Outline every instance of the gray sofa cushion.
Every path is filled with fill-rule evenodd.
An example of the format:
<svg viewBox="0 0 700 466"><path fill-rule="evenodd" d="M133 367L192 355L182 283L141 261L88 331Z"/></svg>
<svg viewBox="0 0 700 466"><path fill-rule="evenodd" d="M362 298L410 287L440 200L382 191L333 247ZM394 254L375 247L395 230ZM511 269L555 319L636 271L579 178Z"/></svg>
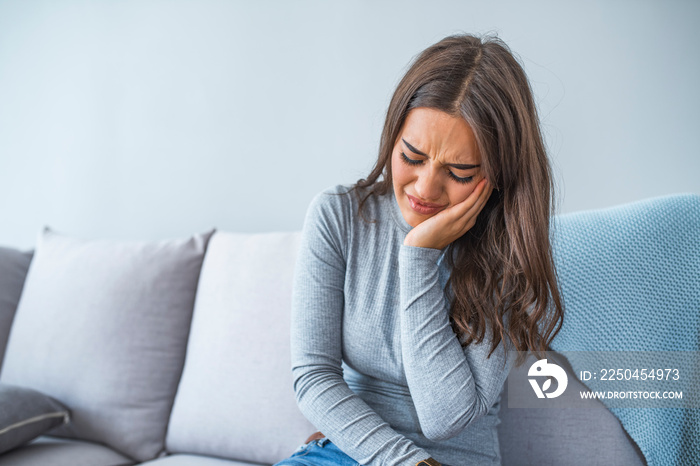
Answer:
<svg viewBox="0 0 700 466"><path fill-rule="evenodd" d="M126 242L103 240L81 240L60 235L47 229L40 236L13 324L0 381L34 388L63 402L72 411L72 423L51 433L55 435L104 443L124 454L141 461L155 458L163 449L167 422L183 364L196 288L209 233L187 239L155 242Z"/></svg>
<svg viewBox="0 0 700 466"><path fill-rule="evenodd" d="M38 391L24 387L5 384L0 384L0 453L4 453L33 439L52 428L68 422L70 417L68 409L57 401Z"/></svg>
<svg viewBox="0 0 700 466"><path fill-rule="evenodd" d="M0 247L0 367L2 367L2 363L9 333L25 280L32 258L33 252L23 252L9 248Z"/></svg>
<svg viewBox="0 0 700 466"><path fill-rule="evenodd" d="M238 461L195 455L176 454L144 463L142 463L142 466L260 466L259 463L242 462Z"/></svg>
<svg viewBox="0 0 700 466"><path fill-rule="evenodd" d="M134 461L102 445L94 443L74 440L45 437L40 437L31 443L0 456L0 466L126 466L134 465Z"/></svg>
<svg viewBox="0 0 700 466"><path fill-rule="evenodd" d="M299 233L284 233L249 235L217 232L211 240L203 266L193 318L185 366L173 409L166 442L168 452L201 454L269 464L288 456L315 430L303 416L296 405L292 383L289 332L293 270L298 247Z"/></svg>

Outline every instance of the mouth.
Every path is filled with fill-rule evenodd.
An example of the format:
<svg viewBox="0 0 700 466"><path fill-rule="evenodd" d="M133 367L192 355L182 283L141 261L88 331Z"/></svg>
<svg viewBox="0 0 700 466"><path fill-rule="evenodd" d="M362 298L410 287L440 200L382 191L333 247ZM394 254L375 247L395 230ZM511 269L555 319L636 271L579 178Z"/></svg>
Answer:
<svg viewBox="0 0 700 466"><path fill-rule="evenodd" d="M437 204L423 202L414 197L410 195L406 194L410 205L413 210L418 213L422 215L429 215L434 214L443 209L446 206Z"/></svg>

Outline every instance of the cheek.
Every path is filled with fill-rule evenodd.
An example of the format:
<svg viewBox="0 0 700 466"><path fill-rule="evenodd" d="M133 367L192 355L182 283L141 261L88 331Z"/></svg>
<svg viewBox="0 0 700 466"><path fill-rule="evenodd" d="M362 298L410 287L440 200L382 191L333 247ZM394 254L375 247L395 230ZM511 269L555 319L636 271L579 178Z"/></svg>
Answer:
<svg viewBox="0 0 700 466"><path fill-rule="evenodd" d="M412 176L410 167L406 166L406 164L401 162L395 153L392 157L392 172L393 184L396 186L403 186L410 182Z"/></svg>
<svg viewBox="0 0 700 466"><path fill-rule="evenodd" d="M469 197L476 187L479 181L474 181L463 185L455 183L451 183L452 185L449 191L450 204L454 205L464 201Z"/></svg>

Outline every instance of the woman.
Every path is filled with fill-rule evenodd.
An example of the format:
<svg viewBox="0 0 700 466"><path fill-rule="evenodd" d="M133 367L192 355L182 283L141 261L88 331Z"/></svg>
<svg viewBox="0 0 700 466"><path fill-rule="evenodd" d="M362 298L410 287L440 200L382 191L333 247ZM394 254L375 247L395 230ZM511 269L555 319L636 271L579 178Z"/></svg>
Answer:
<svg viewBox="0 0 700 466"><path fill-rule="evenodd" d="M496 430L500 392L519 351L543 352L560 327L563 314L549 242L552 180L530 87L521 67L501 40L464 35L448 37L421 53L400 83L389 106L376 165L368 177L349 188L340 186L326 190L312 201L305 221L294 283L292 321L292 358L297 400L302 412L320 431L281 465L307 464L332 465L501 464Z"/></svg>

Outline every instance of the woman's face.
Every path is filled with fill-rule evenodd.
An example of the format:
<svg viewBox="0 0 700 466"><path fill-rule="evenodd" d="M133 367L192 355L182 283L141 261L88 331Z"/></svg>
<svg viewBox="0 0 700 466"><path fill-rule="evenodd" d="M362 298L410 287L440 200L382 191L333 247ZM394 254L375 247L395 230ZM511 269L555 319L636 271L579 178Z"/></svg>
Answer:
<svg viewBox="0 0 700 466"><path fill-rule="evenodd" d="M465 200L483 177L481 167L481 158L472 129L465 120L431 108L420 107L409 111L392 153L391 165L394 193L403 216L407 223L413 227L441 211Z"/></svg>

